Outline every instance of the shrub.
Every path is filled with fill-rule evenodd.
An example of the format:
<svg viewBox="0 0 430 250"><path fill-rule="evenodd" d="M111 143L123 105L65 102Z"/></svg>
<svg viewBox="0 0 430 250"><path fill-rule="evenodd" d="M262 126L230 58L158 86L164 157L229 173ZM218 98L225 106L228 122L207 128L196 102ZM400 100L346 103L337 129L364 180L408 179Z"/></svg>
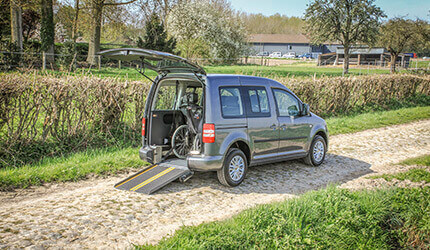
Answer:
<svg viewBox="0 0 430 250"><path fill-rule="evenodd" d="M313 112L320 115L325 116L355 112L359 112L373 106L380 106L390 109L394 105L407 101L424 105L429 105L430 101L429 97L430 93L430 76L424 76L408 75L381 75L342 77L330 77L297 79L283 78L274 78L288 87L305 102L309 104Z"/></svg>
<svg viewBox="0 0 430 250"><path fill-rule="evenodd" d="M101 78L82 76L64 76L57 78L50 75L24 74L1 74L0 79L0 167L21 165L35 162L46 156L61 156L85 149L112 146L136 146L140 141L140 123L143 113L146 96L150 85L147 81L133 82L110 78ZM430 105L430 76L398 75L379 75L343 78L298 79L284 78L276 78L294 92L305 102L309 103L314 113L324 116L353 112L358 112L367 108L380 107L389 109L404 102L418 103L422 105Z"/></svg>
<svg viewBox="0 0 430 250"><path fill-rule="evenodd" d="M0 166L14 166L36 161L46 155L59 155L91 147L123 144L130 145L139 141L139 122L142 117L144 100L149 85L138 82L124 82L114 79L103 79L88 77L77 77L69 76L58 78L47 76L24 74L5 74L0 76L0 161Z"/></svg>

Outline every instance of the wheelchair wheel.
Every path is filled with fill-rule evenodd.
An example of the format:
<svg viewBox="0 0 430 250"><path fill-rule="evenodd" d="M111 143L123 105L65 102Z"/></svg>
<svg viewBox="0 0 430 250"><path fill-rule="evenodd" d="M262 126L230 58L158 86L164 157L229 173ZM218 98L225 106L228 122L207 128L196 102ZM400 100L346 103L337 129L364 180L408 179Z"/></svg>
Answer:
<svg viewBox="0 0 430 250"><path fill-rule="evenodd" d="M180 125L175 131L172 138L172 144L173 152L178 158L185 159L188 154L192 146L193 141L192 134L189 130L187 125Z"/></svg>

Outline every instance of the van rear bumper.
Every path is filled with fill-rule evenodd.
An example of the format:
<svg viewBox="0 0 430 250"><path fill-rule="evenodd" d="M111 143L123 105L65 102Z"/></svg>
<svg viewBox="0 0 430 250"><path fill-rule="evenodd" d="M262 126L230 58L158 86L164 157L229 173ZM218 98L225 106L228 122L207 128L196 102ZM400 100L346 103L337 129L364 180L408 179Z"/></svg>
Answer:
<svg viewBox="0 0 430 250"><path fill-rule="evenodd" d="M189 168L190 169L196 171L214 171L218 170L222 168L223 158L223 156L213 156L197 155L187 156L187 164Z"/></svg>
<svg viewBox="0 0 430 250"><path fill-rule="evenodd" d="M197 171L215 171L221 169L223 161L223 156L192 155L187 157L187 166L190 170ZM153 160L155 159L157 154L154 149L148 146L140 147L139 154L141 159L152 164L157 163Z"/></svg>

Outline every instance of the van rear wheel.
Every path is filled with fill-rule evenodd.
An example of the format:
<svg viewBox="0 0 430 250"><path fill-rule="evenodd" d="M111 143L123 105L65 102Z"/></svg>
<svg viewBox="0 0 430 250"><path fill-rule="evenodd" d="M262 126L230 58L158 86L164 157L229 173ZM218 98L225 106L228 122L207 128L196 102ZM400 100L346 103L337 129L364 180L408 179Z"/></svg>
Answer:
<svg viewBox="0 0 430 250"><path fill-rule="evenodd" d="M223 165L221 169L217 171L217 176L220 183L224 185L229 187L233 187L239 185L245 178L247 172L248 166L246 157L244 153L238 149L234 148L229 150L225 159Z"/></svg>

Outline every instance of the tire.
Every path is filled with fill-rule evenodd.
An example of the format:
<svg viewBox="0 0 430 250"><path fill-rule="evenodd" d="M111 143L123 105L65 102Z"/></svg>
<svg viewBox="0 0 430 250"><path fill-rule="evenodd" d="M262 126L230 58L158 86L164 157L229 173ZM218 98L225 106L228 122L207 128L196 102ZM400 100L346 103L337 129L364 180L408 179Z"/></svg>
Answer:
<svg viewBox="0 0 430 250"><path fill-rule="evenodd" d="M307 156L303 159L306 164L313 166L318 166L322 164L325 158L327 150L327 147L326 142L322 136L318 135L316 135L313 139Z"/></svg>
<svg viewBox="0 0 430 250"><path fill-rule="evenodd" d="M221 169L217 171L217 175L219 182L223 185L230 187L238 186L245 179L248 168L247 158L243 152L238 149L234 148L229 150L224 161ZM236 171L233 170L236 166Z"/></svg>
<svg viewBox="0 0 430 250"><path fill-rule="evenodd" d="M191 146L192 140L191 140L189 131L187 125L180 125L175 131L172 137L171 144L173 151L173 152L177 157L181 159L185 159L191 148Z"/></svg>

